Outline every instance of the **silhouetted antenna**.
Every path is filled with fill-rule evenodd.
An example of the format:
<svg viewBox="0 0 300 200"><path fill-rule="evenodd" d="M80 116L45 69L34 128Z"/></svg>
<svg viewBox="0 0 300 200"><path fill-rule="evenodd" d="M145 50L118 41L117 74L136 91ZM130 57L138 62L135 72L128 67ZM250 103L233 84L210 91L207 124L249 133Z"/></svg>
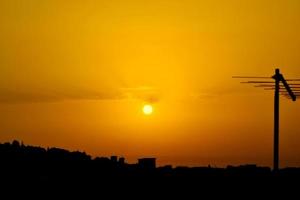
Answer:
<svg viewBox="0 0 300 200"><path fill-rule="evenodd" d="M294 84L292 83L288 85L292 86L295 85L296 86L300 86L300 84Z"/></svg>
<svg viewBox="0 0 300 200"><path fill-rule="evenodd" d="M282 74L281 74L279 69L275 69L275 73L276 74L271 77L267 77L247 76L233 76L233 78L244 79L249 79L249 80L240 83L247 84L251 84L255 87L262 88L265 90L274 90L274 155L273 168L276 172L279 168L279 97L280 95L286 98L291 100L296 101L297 97L300 97L300 84L298 83L293 83L299 81L300 81L300 79L285 79ZM274 81L267 81L263 79L274 79ZM261 79L256 81L250 79L252 79Z"/></svg>
<svg viewBox="0 0 300 200"><path fill-rule="evenodd" d="M231 78L239 78L252 79L269 79L273 77L266 77L252 76L234 76Z"/></svg>
<svg viewBox="0 0 300 200"><path fill-rule="evenodd" d="M245 82L239 82L241 83L246 84L253 83L258 84L261 83L259 84L264 83L275 83L272 81L247 81Z"/></svg>
<svg viewBox="0 0 300 200"><path fill-rule="evenodd" d="M286 81L300 81L300 79L286 79Z"/></svg>

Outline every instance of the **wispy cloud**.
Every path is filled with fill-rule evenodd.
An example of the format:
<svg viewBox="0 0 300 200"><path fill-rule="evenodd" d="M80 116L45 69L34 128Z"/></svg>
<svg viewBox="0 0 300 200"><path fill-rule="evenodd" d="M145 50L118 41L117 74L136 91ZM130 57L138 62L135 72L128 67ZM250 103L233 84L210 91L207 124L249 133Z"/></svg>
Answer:
<svg viewBox="0 0 300 200"><path fill-rule="evenodd" d="M161 95L157 88L150 87L146 86L142 86L140 87L133 87L121 88L121 93L125 95L128 98L135 99L139 99L145 101L145 102L154 103L158 102L161 99Z"/></svg>
<svg viewBox="0 0 300 200"><path fill-rule="evenodd" d="M42 92L22 91L4 90L0 90L0 102L3 103L26 103L49 102L54 102L68 100L100 100L117 99L121 99L125 98L125 96L118 92L105 92L83 91L75 91L69 92L71 91L63 92L56 92L46 91Z"/></svg>
<svg viewBox="0 0 300 200"><path fill-rule="evenodd" d="M160 97L156 89L149 87L127 87L129 88L109 89L98 91L78 89L59 91L20 91L16 90L0 89L0 103L27 103L50 102L55 102L69 100L116 100L133 99L137 99L148 102L154 103L159 101Z"/></svg>
<svg viewBox="0 0 300 200"><path fill-rule="evenodd" d="M245 90L243 90L239 88L232 88L228 87L226 88L221 88L223 89L217 88L210 88L210 89L194 91L188 94L188 97L192 99L193 100L201 100L210 99L214 99L218 98L222 96L235 94L238 93L246 93Z"/></svg>

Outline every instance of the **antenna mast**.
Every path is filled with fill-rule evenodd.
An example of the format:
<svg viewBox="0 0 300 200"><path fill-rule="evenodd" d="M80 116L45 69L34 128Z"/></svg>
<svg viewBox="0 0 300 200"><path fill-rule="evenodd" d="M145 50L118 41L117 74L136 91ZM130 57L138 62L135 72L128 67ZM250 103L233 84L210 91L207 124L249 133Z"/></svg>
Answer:
<svg viewBox="0 0 300 200"><path fill-rule="evenodd" d="M278 172L279 168L279 99L280 95L282 95L291 100L296 101L296 100L298 96L299 98L300 94L296 92L299 91L299 87L296 86L300 84L288 84L288 82L299 81L300 81L300 79L285 79L282 74L281 74L279 69L275 69L275 73L276 74L271 77L267 77L245 76L233 76L233 78L244 79L250 79L250 81L249 80L245 82L240 82L243 83L250 84L254 84L255 87L261 87L265 89L266 90L274 90L274 149L273 166L273 170ZM265 81L265 79L271 79L269 78L275 79L275 84L271 81ZM251 81L254 79L264 79L261 81Z"/></svg>

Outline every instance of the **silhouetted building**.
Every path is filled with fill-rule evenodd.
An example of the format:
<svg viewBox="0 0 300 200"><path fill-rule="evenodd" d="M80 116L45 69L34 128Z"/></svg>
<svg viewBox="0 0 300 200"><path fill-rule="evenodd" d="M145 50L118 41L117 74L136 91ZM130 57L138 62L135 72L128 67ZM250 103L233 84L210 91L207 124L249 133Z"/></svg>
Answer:
<svg viewBox="0 0 300 200"><path fill-rule="evenodd" d="M125 158L124 157L120 157L119 159L119 163L120 165L124 165L125 163Z"/></svg>
<svg viewBox="0 0 300 200"><path fill-rule="evenodd" d="M12 147L16 148L20 147L20 145L19 141L15 140L12 142Z"/></svg>
<svg viewBox="0 0 300 200"><path fill-rule="evenodd" d="M117 163L118 161L118 157L116 156L111 156L111 160L113 163Z"/></svg>
<svg viewBox="0 0 300 200"><path fill-rule="evenodd" d="M140 158L142 159L138 159L138 167L142 168L143 169L155 169L156 167L156 158Z"/></svg>

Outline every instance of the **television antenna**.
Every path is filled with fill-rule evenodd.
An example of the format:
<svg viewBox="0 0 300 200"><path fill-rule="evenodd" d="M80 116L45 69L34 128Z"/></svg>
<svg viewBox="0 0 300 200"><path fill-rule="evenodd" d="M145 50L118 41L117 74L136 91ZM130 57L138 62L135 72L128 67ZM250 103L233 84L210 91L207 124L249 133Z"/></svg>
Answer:
<svg viewBox="0 0 300 200"><path fill-rule="evenodd" d="M300 97L300 79L285 79L283 75L281 74L279 69L275 69L275 73L274 75L270 77L248 76L234 76L231 78L241 79L246 80L240 83L245 84L250 84L254 86L255 87L263 88L265 90L274 90L274 145L273 170L278 172L279 168L279 96L281 95L290 100L295 101L297 100L297 97ZM273 81L269 79L274 79Z"/></svg>

